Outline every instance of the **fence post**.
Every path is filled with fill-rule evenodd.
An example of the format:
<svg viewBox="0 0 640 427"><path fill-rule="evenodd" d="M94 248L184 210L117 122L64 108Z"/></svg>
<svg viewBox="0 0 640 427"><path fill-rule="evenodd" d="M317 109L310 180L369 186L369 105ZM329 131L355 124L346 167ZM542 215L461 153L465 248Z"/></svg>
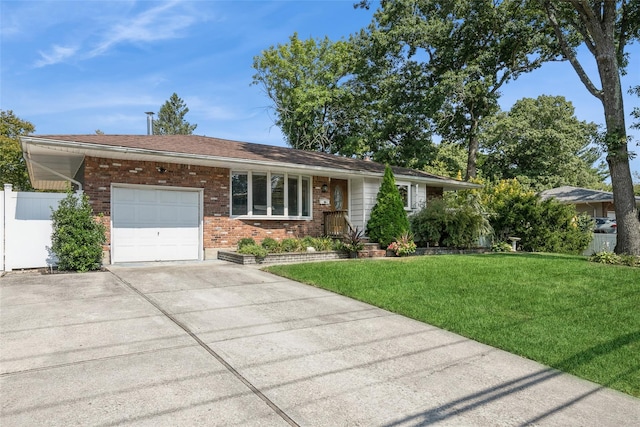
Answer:
<svg viewBox="0 0 640 427"><path fill-rule="evenodd" d="M1 267L0 271L11 271L11 266L7 267L6 256L6 247L8 224L9 219L7 215L7 211L12 194L12 184L8 184L4 183L3 193L0 202L0 267Z"/></svg>

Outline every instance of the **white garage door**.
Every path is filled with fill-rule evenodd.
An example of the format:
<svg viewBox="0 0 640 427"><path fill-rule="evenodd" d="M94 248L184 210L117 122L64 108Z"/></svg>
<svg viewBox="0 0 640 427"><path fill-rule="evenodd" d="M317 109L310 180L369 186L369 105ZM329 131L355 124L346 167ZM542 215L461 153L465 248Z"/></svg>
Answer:
<svg viewBox="0 0 640 427"><path fill-rule="evenodd" d="M112 231L111 235L112 253L112 262L184 260L200 260L200 236L202 235L200 225L200 192L196 190L112 187Z"/></svg>

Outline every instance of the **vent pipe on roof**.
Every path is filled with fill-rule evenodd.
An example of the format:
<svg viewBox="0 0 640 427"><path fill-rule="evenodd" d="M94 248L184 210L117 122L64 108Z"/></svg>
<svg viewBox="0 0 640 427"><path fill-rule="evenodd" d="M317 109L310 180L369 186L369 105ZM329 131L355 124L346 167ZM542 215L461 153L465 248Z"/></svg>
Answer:
<svg viewBox="0 0 640 427"><path fill-rule="evenodd" d="M154 112L145 112L146 115L147 113L147 135L153 135L153 118Z"/></svg>

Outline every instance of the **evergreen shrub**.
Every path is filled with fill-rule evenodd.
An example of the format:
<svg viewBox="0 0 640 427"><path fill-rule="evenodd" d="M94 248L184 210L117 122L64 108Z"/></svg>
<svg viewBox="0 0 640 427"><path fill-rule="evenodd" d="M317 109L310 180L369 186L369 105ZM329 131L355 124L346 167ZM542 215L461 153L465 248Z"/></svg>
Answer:
<svg viewBox="0 0 640 427"><path fill-rule="evenodd" d="M384 176L379 190L377 196L376 203L371 212L370 218L366 226L366 233L370 241L375 243L379 243L382 248L386 248L390 243L394 241L395 237L409 231L409 223L401 196L396 186L394 175L390 167L386 165Z"/></svg>
<svg viewBox="0 0 640 427"><path fill-rule="evenodd" d="M106 243L105 226L94 218L93 211L86 194L78 195L69 190L66 197L60 201L58 207L52 210L52 226L53 230L51 238L52 242L51 250L58 257L58 270L83 272L101 269L103 254L102 245Z"/></svg>

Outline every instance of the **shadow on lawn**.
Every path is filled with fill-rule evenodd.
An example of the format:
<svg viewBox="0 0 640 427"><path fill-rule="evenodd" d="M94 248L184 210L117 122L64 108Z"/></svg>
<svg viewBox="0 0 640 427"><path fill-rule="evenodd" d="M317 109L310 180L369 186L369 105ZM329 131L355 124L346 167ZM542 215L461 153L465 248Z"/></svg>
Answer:
<svg viewBox="0 0 640 427"><path fill-rule="evenodd" d="M451 418L457 415L474 410L499 399L535 386L552 379L565 374L554 369L547 368L468 395L431 409L395 421L385 425L388 427L404 425L408 423L418 426L428 425ZM556 364L560 369L581 365L617 349L640 341L640 330L619 337L577 353ZM640 370L640 363L630 369L615 376L599 386L595 386L586 392L576 396L565 396L565 400L556 406L534 416L520 425L525 426L532 425L559 412L604 389L618 380Z"/></svg>

